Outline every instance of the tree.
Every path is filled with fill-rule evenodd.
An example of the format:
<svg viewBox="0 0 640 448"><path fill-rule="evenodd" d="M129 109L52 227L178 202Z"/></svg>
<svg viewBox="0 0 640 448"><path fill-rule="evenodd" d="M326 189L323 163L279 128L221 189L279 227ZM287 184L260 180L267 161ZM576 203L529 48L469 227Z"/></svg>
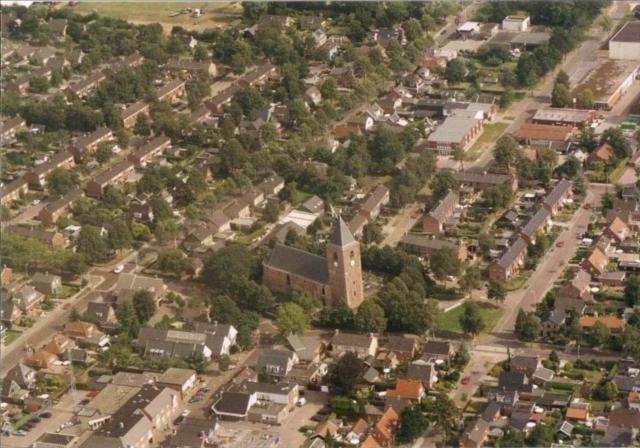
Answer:
<svg viewBox="0 0 640 448"><path fill-rule="evenodd" d="M556 350L554 349L555 350L551 350L548 360L556 364L560 362L560 359L558 354Z"/></svg>
<svg viewBox="0 0 640 448"><path fill-rule="evenodd" d="M506 290L504 284L500 282L491 281L488 285L487 294L488 298L494 300L498 301L502 303L506 298Z"/></svg>
<svg viewBox="0 0 640 448"><path fill-rule="evenodd" d="M610 402L616 399L618 395L618 389L614 381L604 381L597 385L599 386L593 389L593 399L601 401L606 401Z"/></svg>
<svg viewBox="0 0 640 448"><path fill-rule="evenodd" d="M202 353L198 351L195 351L185 358L186 364L187 362L188 367L194 370L199 374L203 373L208 365L208 361Z"/></svg>
<svg viewBox="0 0 640 448"><path fill-rule="evenodd" d="M251 275L255 265L254 258L245 246L239 245L231 245L223 248L210 256L204 264L202 278L208 286L223 292L234 292L236 285L243 284Z"/></svg>
<svg viewBox="0 0 640 448"><path fill-rule="evenodd" d="M453 160L454 160L460 164L460 169L464 171L464 162L466 155L464 149L460 147L456 147L454 150L453 156Z"/></svg>
<svg viewBox="0 0 640 448"><path fill-rule="evenodd" d="M108 246L106 241L101 234L100 229L91 225L83 225L78 237L77 248L77 252L83 256L88 263L92 263L105 260L108 256Z"/></svg>
<svg viewBox="0 0 640 448"><path fill-rule="evenodd" d="M438 171L434 176L430 184L434 201L437 201L444 197L448 192L456 190L457 184L453 175L450 171Z"/></svg>
<svg viewBox="0 0 640 448"><path fill-rule="evenodd" d="M507 428L503 437L499 441L499 447L509 448L524 447L525 440L523 432L513 428Z"/></svg>
<svg viewBox="0 0 640 448"><path fill-rule="evenodd" d="M362 239L365 244L377 243L381 243L384 238L382 231L382 227L375 222L365 224L363 228Z"/></svg>
<svg viewBox="0 0 640 448"><path fill-rule="evenodd" d="M276 320L276 324L278 327L281 335L285 338L292 334L302 334L309 328L309 317L303 308L296 304L289 302L281 305L278 309Z"/></svg>
<svg viewBox="0 0 640 448"><path fill-rule="evenodd" d="M628 157L631 153L631 147L629 142L626 138L621 128L609 128L602 133L601 143L609 143L613 148L615 152L617 158L621 158Z"/></svg>
<svg viewBox="0 0 640 448"><path fill-rule="evenodd" d="M482 280L482 276L479 268L475 265L471 265L466 268L464 272L459 281L459 287L462 292L471 294L473 290L481 287L483 283Z"/></svg>
<svg viewBox="0 0 640 448"><path fill-rule="evenodd" d="M227 355L222 355L218 361L218 366L220 371L224 372L228 370L231 362L230 357Z"/></svg>
<svg viewBox="0 0 640 448"><path fill-rule="evenodd" d="M273 223L277 221L279 216L280 210L278 204L274 201L268 201L268 202L264 209L263 215L263 219L268 222Z"/></svg>
<svg viewBox="0 0 640 448"><path fill-rule="evenodd" d="M328 383L331 387L332 393L338 395L350 395L353 391L363 370L364 364L353 352L347 352L331 366L327 378Z"/></svg>
<svg viewBox="0 0 640 448"><path fill-rule="evenodd" d="M194 60L201 62L206 60L210 58L209 52L206 46L200 43L198 43L195 47L193 51L193 54Z"/></svg>
<svg viewBox="0 0 640 448"><path fill-rule="evenodd" d="M506 168L512 168L518 159L519 147L518 143L511 135L504 135L498 139L494 148L494 158L497 164Z"/></svg>
<svg viewBox="0 0 640 448"><path fill-rule="evenodd" d="M593 94L592 90L587 88L579 92L576 96L576 105L580 108L589 108L593 107L594 100L593 99Z"/></svg>
<svg viewBox="0 0 640 448"><path fill-rule="evenodd" d="M515 332L519 339L526 341L534 341L540 334L542 329L539 318L532 312L526 312L523 310L519 310L516 321L515 328Z"/></svg>
<svg viewBox="0 0 640 448"><path fill-rule="evenodd" d="M97 149L96 152L96 161L101 164L104 164L109 161L113 154L109 144L100 144Z"/></svg>
<svg viewBox="0 0 640 448"><path fill-rule="evenodd" d="M186 262L185 257L181 250L177 249L168 249L159 253L157 262L159 269L165 272L173 274L177 276L181 275L186 268Z"/></svg>
<svg viewBox="0 0 640 448"><path fill-rule="evenodd" d="M545 423L539 423L534 427L526 441L527 441L528 446L536 447L540 447L551 446L554 442L554 432L553 428Z"/></svg>
<svg viewBox="0 0 640 448"><path fill-rule="evenodd" d="M444 280L449 276L456 276L460 275L461 263L456 252L453 248L445 247L438 251L431 257L429 262L431 270L436 278L440 280Z"/></svg>
<svg viewBox="0 0 640 448"><path fill-rule="evenodd" d="M29 82L29 92L34 93L38 93L42 94L47 92L50 86L49 81L43 76L32 76Z"/></svg>
<svg viewBox="0 0 640 448"><path fill-rule="evenodd" d="M572 100L571 93L568 87L563 84L559 84L556 82L552 91L551 103L553 107L566 107L572 104Z"/></svg>
<svg viewBox="0 0 640 448"><path fill-rule="evenodd" d="M469 348L467 343L463 341L460 346L453 359L454 365L460 369L464 368L468 363L470 361L470 357Z"/></svg>
<svg viewBox="0 0 640 448"><path fill-rule="evenodd" d="M485 324L482 318L480 306L475 302L466 302L463 306L463 313L459 319L460 326L465 333L475 336L479 334L484 328Z"/></svg>
<svg viewBox="0 0 640 448"><path fill-rule="evenodd" d="M151 128L147 114L139 114L136 119L136 121L133 130L136 135L143 136L149 136L151 133Z"/></svg>
<svg viewBox="0 0 640 448"><path fill-rule="evenodd" d="M396 441L401 444L406 444L411 443L416 439L427 429L428 423L426 416L423 413L420 405L415 405L404 408L400 416L399 426L396 433Z"/></svg>
<svg viewBox="0 0 640 448"><path fill-rule="evenodd" d="M118 324L117 326L120 333L124 333L133 338L137 338L140 326L140 324L132 303L128 301L126 301L116 308L116 316Z"/></svg>
<svg viewBox="0 0 640 448"><path fill-rule="evenodd" d="M448 62L443 75L446 80L452 83L458 83L463 81L467 73L467 68L464 62L460 58L456 58Z"/></svg>
<svg viewBox="0 0 640 448"><path fill-rule="evenodd" d="M627 306L632 307L639 303L640 299L640 277L638 274L627 277L625 284L624 291L624 299Z"/></svg>
<svg viewBox="0 0 640 448"><path fill-rule="evenodd" d="M592 345L598 347L606 344L610 338L611 334L610 330L602 322L598 321L593 325L589 334L589 339Z"/></svg>
<svg viewBox="0 0 640 448"><path fill-rule="evenodd" d="M79 180L77 175L75 172L62 168L56 168L47 175L46 180L47 188L52 195L63 196L78 186Z"/></svg>
<svg viewBox="0 0 640 448"><path fill-rule="evenodd" d="M154 300L153 295L150 291L146 290L139 290L135 292L133 297L132 302L135 312L137 318L140 323L143 324L147 323L156 312L156 305Z"/></svg>
<svg viewBox="0 0 640 448"><path fill-rule="evenodd" d="M132 247L131 246L133 242L133 238L130 230L126 222L122 219L115 219L108 227L108 242L110 247L115 250Z"/></svg>
<svg viewBox="0 0 640 448"><path fill-rule="evenodd" d="M382 332L386 329L387 321L382 307L373 300L365 300L360 306L355 316L354 327L359 332L371 332L378 333Z"/></svg>

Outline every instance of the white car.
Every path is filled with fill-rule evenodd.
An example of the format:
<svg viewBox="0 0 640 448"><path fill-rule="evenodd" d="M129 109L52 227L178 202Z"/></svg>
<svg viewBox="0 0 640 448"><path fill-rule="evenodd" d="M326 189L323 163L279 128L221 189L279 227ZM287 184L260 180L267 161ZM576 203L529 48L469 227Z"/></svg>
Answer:
<svg viewBox="0 0 640 448"><path fill-rule="evenodd" d="M119 273L123 272L124 269L124 265L120 264L121 265L117 265L113 270L113 273L119 274Z"/></svg>
<svg viewBox="0 0 640 448"><path fill-rule="evenodd" d="M181 417L185 418L189 415L191 411L189 409L185 409L183 412L182 410Z"/></svg>
<svg viewBox="0 0 640 448"><path fill-rule="evenodd" d="M32 205L34 205L34 206L39 204L41 202L40 199L35 199L32 201Z"/></svg>
<svg viewBox="0 0 640 448"><path fill-rule="evenodd" d="M301 407L305 405L306 403L306 399L304 397L300 397L297 402L297 406Z"/></svg>

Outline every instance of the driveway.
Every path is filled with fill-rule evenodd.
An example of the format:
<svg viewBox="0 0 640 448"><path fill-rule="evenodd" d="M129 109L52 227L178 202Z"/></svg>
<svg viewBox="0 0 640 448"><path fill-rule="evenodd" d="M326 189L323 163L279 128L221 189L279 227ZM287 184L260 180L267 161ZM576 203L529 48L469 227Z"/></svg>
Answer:
<svg viewBox="0 0 640 448"><path fill-rule="evenodd" d="M284 423L279 429L282 447L299 447L306 441L306 436L298 430L303 426L310 425L314 426L318 423L309 419L319 411L328 401L329 394L313 391L306 391L304 396L307 402L304 406L295 408L287 418Z"/></svg>

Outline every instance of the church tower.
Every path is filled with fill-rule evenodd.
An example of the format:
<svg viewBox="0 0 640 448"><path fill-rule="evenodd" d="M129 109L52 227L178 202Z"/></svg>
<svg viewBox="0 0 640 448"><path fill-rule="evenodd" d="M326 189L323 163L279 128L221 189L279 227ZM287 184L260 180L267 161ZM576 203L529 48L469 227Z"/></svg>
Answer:
<svg viewBox="0 0 640 448"><path fill-rule="evenodd" d="M336 305L341 300L345 302L351 310L358 308L364 299L361 264L360 245L342 218L338 217L333 226L326 248L326 254L329 278L329 284L331 296L330 305Z"/></svg>

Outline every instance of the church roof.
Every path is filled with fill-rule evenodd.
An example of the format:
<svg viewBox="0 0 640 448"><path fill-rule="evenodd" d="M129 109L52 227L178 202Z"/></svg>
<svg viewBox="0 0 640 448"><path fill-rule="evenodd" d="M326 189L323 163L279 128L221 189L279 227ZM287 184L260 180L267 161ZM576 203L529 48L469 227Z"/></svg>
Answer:
<svg viewBox="0 0 640 448"><path fill-rule="evenodd" d="M327 284L329 280L329 277L326 258L289 246L276 244L273 249L269 258L265 264L273 268L306 278L318 283Z"/></svg>
<svg viewBox="0 0 640 448"><path fill-rule="evenodd" d="M333 245L340 246L345 246L350 244L356 242L355 238L344 221L340 215L334 224L329 238L329 243Z"/></svg>

